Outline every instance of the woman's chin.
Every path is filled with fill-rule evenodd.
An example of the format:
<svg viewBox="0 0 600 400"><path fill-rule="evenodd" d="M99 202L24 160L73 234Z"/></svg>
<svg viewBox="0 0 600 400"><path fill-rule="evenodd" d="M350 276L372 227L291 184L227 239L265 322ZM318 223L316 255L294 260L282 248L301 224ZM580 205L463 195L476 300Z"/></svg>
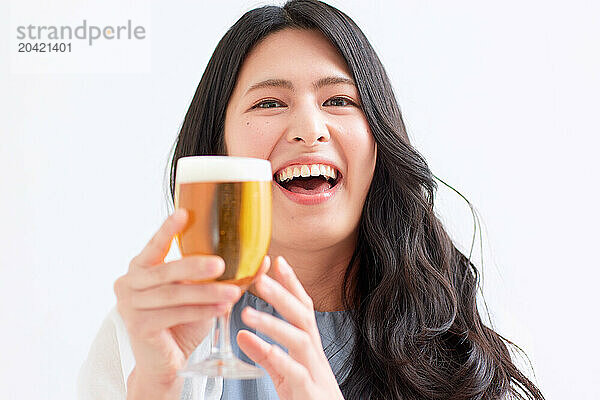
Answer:
<svg viewBox="0 0 600 400"><path fill-rule="evenodd" d="M307 218L295 218L292 225L274 223L271 241L271 249L275 251L293 250L303 252L310 252L321 251L342 245L354 236L355 229L350 226L334 222L326 222L316 216L311 216Z"/></svg>

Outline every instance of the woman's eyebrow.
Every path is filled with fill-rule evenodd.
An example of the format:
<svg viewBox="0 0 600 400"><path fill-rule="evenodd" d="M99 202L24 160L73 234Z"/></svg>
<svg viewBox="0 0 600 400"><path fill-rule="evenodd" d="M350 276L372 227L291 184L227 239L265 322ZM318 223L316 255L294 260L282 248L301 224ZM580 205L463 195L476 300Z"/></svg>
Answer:
<svg viewBox="0 0 600 400"><path fill-rule="evenodd" d="M259 89L271 87L276 87L288 89L294 91L295 89L291 81L283 79L268 79L254 84L246 91L246 95L247 94L252 91ZM333 85L344 84L356 86L354 80L346 77L338 76L327 76L320 79L313 83L313 87L316 89L319 89L325 86L329 86Z"/></svg>
<svg viewBox="0 0 600 400"><path fill-rule="evenodd" d="M282 79L269 79L253 84L246 92L246 94L254 90L271 87L279 87L288 89L294 91L293 85L291 81Z"/></svg>
<svg viewBox="0 0 600 400"><path fill-rule="evenodd" d="M346 77L338 76L331 76L318 79L313 85L317 90L325 86L329 86L333 85L344 84L356 86L354 80Z"/></svg>

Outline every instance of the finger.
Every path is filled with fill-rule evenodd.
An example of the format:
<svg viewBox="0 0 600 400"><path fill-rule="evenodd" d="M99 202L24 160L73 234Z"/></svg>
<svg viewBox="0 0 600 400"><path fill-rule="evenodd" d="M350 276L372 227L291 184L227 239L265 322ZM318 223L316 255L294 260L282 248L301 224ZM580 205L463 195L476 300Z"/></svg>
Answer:
<svg viewBox="0 0 600 400"><path fill-rule="evenodd" d="M258 277L265 274L269 271L271 264L271 259L268 255L266 256L265 256L261 264L261 266L256 276L257 277Z"/></svg>
<svg viewBox="0 0 600 400"><path fill-rule="evenodd" d="M242 313L242 320L250 327L261 331L288 349L290 355L301 364L308 368L318 365L319 361L314 350L315 345L309 333L305 332L274 316L254 310L250 307L246 307Z"/></svg>
<svg viewBox="0 0 600 400"><path fill-rule="evenodd" d="M147 244L142 251L135 259L136 265L143 266L151 266L158 263L162 263L169 250L174 236L182 230L184 229L188 219L188 212L184 209L177 209L174 213L167 218L159 229Z"/></svg>
<svg viewBox="0 0 600 400"><path fill-rule="evenodd" d="M227 311L229 305L225 304L213 304L215 305L191 306L184 306L174 307L156 310L147 310L136 312L134 317L128 318L128 330L132 335L140 337L148 337L164 329L188 323L206 321L216 316L221 315Z"/></svg>
<svg viewBox="0 0 600 400"><path fill-rule="evenodd" d="M131 288L138 290L143 290L170 283L189 281L199 281L215 279L223 273L225 267L223 259L217 256L190 256L150 268L142 268L132 272L131 281Z"/></svg>
<svg viewBox="0 0 600 400"><path fill-rule="evenodd" d="M196 305L226 303L231 304L237 301L241 295L241 291L239 287L234 285L221 283L199 284L181 284L169 284L146 290L132 293L130 303L132 307L141 310L159 309L169 307L188 305Z"/></svg>
<svg viewBox="0 0 600 400"><path fill-rule="evenodd" d="M280 256L276 258L273 269L275 278L292 294L300 300L304 305L312 310L314 309L313 303L311 297L308 295L291 267L283 257Z"/></svg>
<svg viewBox="0 0 600 400"><path fill-rule="evenodd" d="M262 262L258 272L254 277L250 285L254 285L257 279L264 275L270 270L271 264L271 259L269 256L265 256Z"/></svg>
<svg viewBox="0 0 600 400"><path fill-rule="evenodd" d="M259 278L255 284L256 289L261 298L272 305L288 322L299 328L312 334L316 333L316 323L313 310L309 308L279 283L268 276L264 275Z"/></svg>
<svg viewBox="0 0 600 400"><path fill-rule="evenodd" d="M263 367L270 376L275 385L276 389L282 385L288 383L292 385L307 381L310 377L306 368L293 359L280 348L276 345L272 345L264 341L254 334L246 330L238 332L237 339L240 349L252 360Z"/></svg>

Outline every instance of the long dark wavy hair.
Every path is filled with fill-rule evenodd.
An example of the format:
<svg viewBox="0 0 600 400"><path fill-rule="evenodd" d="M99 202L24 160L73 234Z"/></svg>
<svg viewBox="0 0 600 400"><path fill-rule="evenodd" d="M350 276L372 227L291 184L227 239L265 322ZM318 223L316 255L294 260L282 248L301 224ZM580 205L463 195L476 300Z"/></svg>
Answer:
<svg viewBox="0 0 600 400"><path fill-rule="evenodd" d="M343 302L350 315L354 331L354 348L346 365L348 374L340 386L346 399L499 399L503 398L543 399L541 392L513 363L508 347L513 345L482 322L477 306L478 272L471 261L457 249L434 212L435 179L425 160L410 144L398 105L385 70L369 42L353 20L337 9L319 1L293 0L282 6L267 6L248 11L229 30L218 44L205 70L185 118L175 146L170 173L170 195L174 197L176 164L179 158L192 155L226 154L224 135L225 112L241 66L248 52L266 36L283 29L317 29L337 48L347 64L357 86L363 110L377 145L377 160L373 178L363 209L355 252L345 274Z"/></svg>

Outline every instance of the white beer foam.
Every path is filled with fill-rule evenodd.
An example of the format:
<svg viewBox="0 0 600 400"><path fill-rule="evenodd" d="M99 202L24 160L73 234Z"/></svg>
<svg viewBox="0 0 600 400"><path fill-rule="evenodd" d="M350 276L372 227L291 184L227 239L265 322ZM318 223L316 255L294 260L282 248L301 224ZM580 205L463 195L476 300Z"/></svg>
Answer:
<svg viewBox="0 0 600 400"><path fill-rule="evenodd" d="M255 181L272 181L272 171L270 162L266 160L254 158L219 156L191 156L181 158L177 161L176 176L176 183L207 182L232 182Z"/></svg>

